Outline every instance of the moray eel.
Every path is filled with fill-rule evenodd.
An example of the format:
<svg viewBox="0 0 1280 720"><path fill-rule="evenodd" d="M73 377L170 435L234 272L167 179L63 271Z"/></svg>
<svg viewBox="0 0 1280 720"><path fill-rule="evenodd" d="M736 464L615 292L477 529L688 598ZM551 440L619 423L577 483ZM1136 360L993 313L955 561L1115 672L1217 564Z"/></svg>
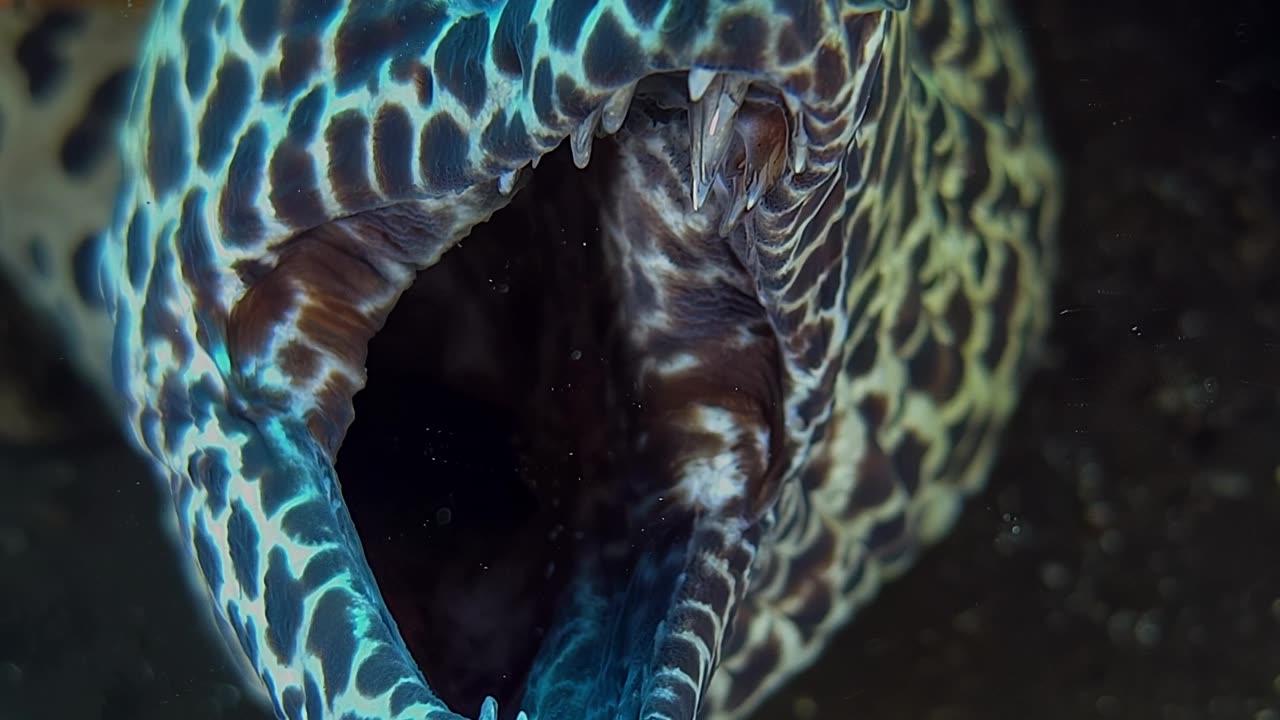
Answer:
<svg viewBox="0 0 1280 720"><path fill-rule="evenodd" d="M795 674L816 662L835 631L953 524L964 497L980 488L1046 325L1060 179L1037 109L1031 65L1007 6L995 0L162 0L140 18L98 11L51 20L15 10L4 20L6 117L0 171L40 189L69 184L77 194L7 192L0 214L6 275L67 339L68 355L102 391L172 498L174 532L216 620L281 718L527 718L531 720L744 718ZM506 424L477 431L489 444L431 463L415 426L460 421L469 402ZM75 59L62 83L32 71L41 48ZM360 408L381 375L409 409ZM521 447L514 485L494 481L497 447ZM395 487L430 493L447 484L451 502L398 501ZM385 529L403 516L437 533ZM415 467L392 458L409 444Z"/></svg>

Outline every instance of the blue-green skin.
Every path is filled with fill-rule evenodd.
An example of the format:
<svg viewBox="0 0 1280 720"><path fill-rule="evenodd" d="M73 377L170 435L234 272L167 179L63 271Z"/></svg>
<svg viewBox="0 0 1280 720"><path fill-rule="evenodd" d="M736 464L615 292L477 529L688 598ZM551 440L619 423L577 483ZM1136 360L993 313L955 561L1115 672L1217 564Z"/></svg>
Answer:
<svg viewBox="0 0 1280 720"><path fill-rule="evenodd" d="M613 92L654 73L702 68L732 70L783 92L819 133L810 133L804 183L785 175L757 219L786 248L803 247L813 204L809 189L841 174L865 100L864 86L896 22L906 22L896 3L771 0L444 2L205 2L170 0L159 4L146 38L123 137L124 180L97 278L114 331L111 373L133 436L167 481L179 525L220 622L247 656L281 718L464 718L445 705L425 682L385 606L343 502L331 460L346 420L332 419L327 433L307 424L320 403L315 389L284 372L277 355L292 338L286 325L251 352L238 352L227 334L232 311L246 289L237 265L246 259L271 260L288 239L332 220L395 207L405 209L423 241L382 264L389 300L458 240L507 203L510 176L565 141ZM716 659L698 657L699 679L660 656L666 600L628 616L632 633L610 634L626 598L598 595L585 577L536 661L520 708L532 720L607 718L690 720L706 690ZM326 132L357 116L366 118L362 150L347 158ZM814 81L820 53L838 57L851 71L837 86ZM636 571L666 577L680 558L657 556ZM750 563L764 519L736 541ZM391 106L406 135L369 120ZM781 18L790 18L786 58L779 53ZM808 426L792 428L794 446L808 448ZM784 484L804 467L805 453L798 452ZM482 720L497 717L491 699L478 711ZM767 34L733 34L742 23ZM759 52L740 52L743 45L759 41ZM393 166L374 169L375 154Z"/></svg>
<svg viewBox="0 0 1280 720"><path fill-rule="evenodd" d="M239 289L231 270L238 257L269 254L265 249L302 229L345 215L410 201L451 211L453 224L437 228L439 247L448 247L507 201L497 188L498 176L552 150L582 121L554 110L546 117L534 109L540 63L549 63L551 77L567 76L601 103L611 91L659 70L722 66L724 50L715 34L694 29L678 12L699 12L711 22L734 12L769 18L777 11L770 1L669 3L647 27L634 22L621 2L599 2L584 19L578 41L559 51L548 33L556 2L526 3L524 17L512 4L399 2L303 3L322 17L302 17L293 34L319 37L321 48L334 47L345 23L364 24L367 33L403 32L398 47L374 46L371 61L359 67L323 65L277 102L250 102L288 39L278 42L274 31L246 38L243 10L198 17L200 3L168 1L160 4L145 44L125 135L126 185L103 265L105 293L114 326L114 378L127 401L136 441L156 459L172 490L181 537L189 541L217 608L232 629L284 718L306 709L308 717L458 718L426 684L387 612L339 493L331 460L304 426L301 408L255 413L256 398L290 394L270 363L247 357L233 362L215 314ZM412 183L391 193L370 177L371 194L344 206L320 178L323 206L284 219L268 198L292 189L263 187L245 199L261 228L249 238L229 237L212 199L231 181L253 185L259 178L232 178L232 156L248 132L262 132L268 149L284 143L292 125L303 123L298 104L315 87L320 94L312 121L320 129L345 108L374 117L382 104L401 103L416 130L444 119L442 137L466 141L465 153L409 164ZM665 718L673 712L642 675L624 698L596 698L596 687L618 684L586 664L533 675L523 708L536 720L595 717L617 702L616 717ZM437 70L456 62L458 98L438 79L432 103L420 104L415 86L390 79L392 63L420 62ZM218 64L228 69L230 53L243 59L247 94L228 100L203 134L201 101L219 89ZM512 139L528 143L499 158L485 152L472 128L488 128L494 116L519 117L525 129ZM517 76L496 67L487 36L514 18L506 40L516 53L531 49ZM780 88L801 60L784 66L763 52L761 66L737 68ZM846 42L829 3L805 1L796 9L823 17L820 37ZM644 672L649 662L640 646L614 650L632 656L614 672ZM798 95L820 112L850 98L824 98L811 93ZM182 271L211 273L195 289ZM428 250L417 262L425 267L439 251ZM442 45L472 57L452 58Z"/></svg>

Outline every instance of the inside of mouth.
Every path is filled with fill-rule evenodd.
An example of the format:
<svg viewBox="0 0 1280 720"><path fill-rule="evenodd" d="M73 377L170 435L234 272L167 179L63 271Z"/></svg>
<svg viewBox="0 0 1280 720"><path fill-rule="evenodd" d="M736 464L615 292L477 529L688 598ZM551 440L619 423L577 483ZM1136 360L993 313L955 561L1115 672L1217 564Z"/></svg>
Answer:
<svg viewBox="0 0 1280 720"><path fill-rule="evenodd" d="M744 327L765 328L763 309L753 303L752 280L725 244L726 216L737 222L781 171L789 131L776 98L739 85L733 102L746 100L735 126L732 107L712 116L690 108L682 75L649 78L639 86L622 132L593 141L588 167L571 139L546 156L507 205L417 277L368 344L367 383L353 398L354 419L335 458L341 490L384 599L410 652L434 692L451 708L473 709L492 696L506 719L520 709L639 713L692 718L714 667L740 585L754 552L736 511L723 512L725 482L686 468L689 458L728 439L731 430L764 437L753 419L738 428L688 436L680 413L710 401L727 381L735 408L767 390L749 368L771 368L773 344L760 343L740 383L702 363L724 361L719 337L741 338ZM662 291L679 300L659 345L695 361L683 383L655 392L640 365L657 358L622 317L652 285L636 285L628 242L680 257L650 263L692 263L685 274L661 275ZM691 472L698 489L717 509L686 506L670 497ZM743 494L765 466L737 466L726 473L746 473Z"/></svg>
<svg viewBox="0 0 1280 720"><path fill-rule="evenodd" d="M581 554L600 548L602 527L620 527L620 507L609 505L611 472L621 453L618 429L627 406L617 382L626 369L610 346L614 304L588 185L608 175L601 140L588 170L574 169L567 143L542 161L533 178L510 204L417 278L369 346L367 386L354 398L355 418L336 460L342 489L380 588L408 646L433 688L450 707L475 708L491 694L507 714L519 702L527 674Z"/></svg>

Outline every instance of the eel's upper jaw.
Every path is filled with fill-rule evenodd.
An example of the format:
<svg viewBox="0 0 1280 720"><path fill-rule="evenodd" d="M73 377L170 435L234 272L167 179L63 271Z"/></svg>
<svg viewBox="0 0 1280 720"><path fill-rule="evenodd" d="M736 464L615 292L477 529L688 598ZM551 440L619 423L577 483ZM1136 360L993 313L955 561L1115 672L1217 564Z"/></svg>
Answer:
<svg viewBox="0 0 1280 720"><path fill-rule="evenodd" d="M637 94L664 106L686 109L688 121L690 182L688 192L693 213L703 208L713 190L724 196L726 210L719 228L721 237L729 233L789 168L793 174L804 171L809 145L804 135L802 111L799 101L742 73L695 67L687 72L650 76L619 91L587 119L570 140L577 167L586 168L590 157L590 138L612 135L620 129Z"/></svg>

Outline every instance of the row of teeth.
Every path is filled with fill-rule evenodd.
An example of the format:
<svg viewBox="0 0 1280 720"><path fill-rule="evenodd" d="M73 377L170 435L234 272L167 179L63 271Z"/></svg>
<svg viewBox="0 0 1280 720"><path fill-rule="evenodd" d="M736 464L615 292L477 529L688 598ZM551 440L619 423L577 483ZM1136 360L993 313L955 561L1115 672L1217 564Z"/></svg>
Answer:
<svg viewBox="0 0 1280 720"><path fill-rule="evenodd" d="M695 212L702 207L724 167L725 160L735 135L735 121L748 92L751 80L744 76L695 67L688 72L688 82L692 180L691 199ZM629 110L636 88L635 82L618 91L588 115L569 138L574 164L581 169L589 165L593 139L615 133L620 129ZM721 228L722 234L726 234L744 213L754 208L769 187L766 167L748 161L735 168L732 177L723 178L731 192L731 201ZM803 172L807 162L807 139L803 128L798 101L783 92L790 126L788 146L790 170L796 174ZM507 195L515 186L516 170L510 170L499 176L499 190Z"/></svg>

